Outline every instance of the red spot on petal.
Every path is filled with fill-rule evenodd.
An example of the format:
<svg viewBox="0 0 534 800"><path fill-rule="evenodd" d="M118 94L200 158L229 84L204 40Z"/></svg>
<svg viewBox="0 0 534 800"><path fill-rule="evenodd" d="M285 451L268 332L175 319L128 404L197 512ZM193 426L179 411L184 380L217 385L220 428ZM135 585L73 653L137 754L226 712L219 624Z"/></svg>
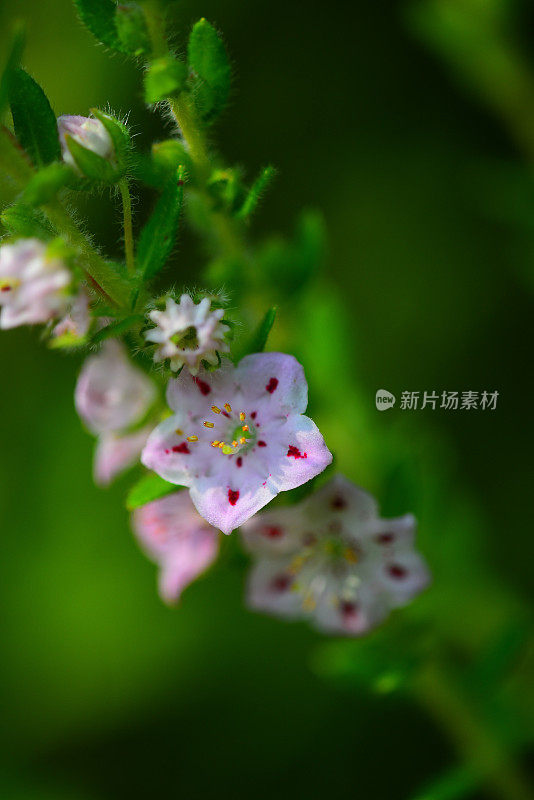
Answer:
<svg viewBox="0 0 534 800"><path fill-rule="evenodd" d="M283 534L283 529L278 526L266 526L261 532L268 538L280 538Z"/></svg>
<svg viewBox="0 0 534 800"><path fill-rule="evenodd" d="M5 292L11 291L11 289L12 287L8 285L5 285L0 288L0 291Z"/></svg>
<svg viewBox="0 0 534 800"><path fill-rule="evenodd" d="M186 442L183 442L180 444L172 447L172 451L176 453L189 454L190 454L190 451L188 446Z"/></svg>
<svg viewBox="0 0 534 800"><path fill-rule="evenodd" d="M250 415L252 419L256 419L257 413L256 411L255 411L250 414Z"/></svg>
<svg viewBox="0 0 534 800"><path fill-rule="evenodd" d="M165 449L165 454L169 454L170 452L170 450L169 449Z"/></svg>
<svg viewBox="0 0 534 800"><path fill-rule="evenodd" d="M340 612L345 620L352 620L357 616L358 612L358 608L356 604L352 602L348 601L342 601L340 604Z"/></svg>
<svg viewBox="0 0 534 800"><path fill-rule="evenodd" d="M391 577L397 579L401 579L405 578L407 574L407 570L401 565L393 564L388 567L388 572Z"/></svg>
<svg viewBox="0 0 534 800"><path fill-rule="evenodd" d="M335 510L341 510L347 508L347 503L344 497L340 495L335 495L331 501L331 508Z"/></svg>
<svg viewBox="0 0 534 800"><path fill-rule="evenodd" d="M261 440L260 439L257 443L258 447L265 447L267 446L265 441Z"/></svg>
<svg viewBox="0 0 534 800"><path fill-rule="evenodd" d="M235 490L229 489L228 492L228 497L229 503L233 506L235 506L239 498L239 490Z"/></svg>
<svg viewBox="0 0 534 800"><path fill-rule="evenodd" d="M222 410L221 412L225 417L230 418L230 414L225 410Z"/></svg>
<svg viewBox="0 0 534 800"><path fill-rule="evenodd" d="M288 457L293 457L296 459L303 459L307 458L307 453L302 454L301 452L296 446L290 445L287 454Z"/></svg>
<svg viewBox="0 0 534 800"><path fill-rule="evenodd" d="M275 577L271 582L271 590L278 592L283 592L288 590L291 584L292 580L291 576L286 574L282 574Z"/></svg>
<svg viewBox="0 0 534 800"><path fill-rule="evenodd" d="M275 377L271 377L268 383L265 388L266 388L266 391L272 394L277 388L279 384L279 380Z"/></svg>
<svg viewBox="0 0 534 800"><path fill-rule="evenodd" d="M389 544L393 542L395 537L393 533L387 532L389 533L382 533L377 535L376 539L379 544Z"/></svg>
<svg viewBox="0 0 534 800"><path fill-rule="evenodd" d="M242 467L242 462L243 464L242 458L243 457L239 456L236 461L237 467Z"/></svg>
<svg viewBox="0 0 534 800"><path fill-rule="evenodd" d="M211 388L208 383L200 379L195 377L194 380L200 391L202 395L206 396L207 395L211 392Z"/></svg>

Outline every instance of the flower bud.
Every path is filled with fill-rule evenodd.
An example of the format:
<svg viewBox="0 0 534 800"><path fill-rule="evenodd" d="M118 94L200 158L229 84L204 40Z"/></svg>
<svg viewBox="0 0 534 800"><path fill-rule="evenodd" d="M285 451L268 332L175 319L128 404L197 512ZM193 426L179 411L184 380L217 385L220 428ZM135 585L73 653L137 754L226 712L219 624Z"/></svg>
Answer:
<svg viewBox="0 0 534 800"><path fill-rule="evenodd" d="M67 136L71 137L76 143L112 164L115 155L113 143L110 135L100 120L88 117L63 115L57 120L63 160L79 174L83 174L75 160L68 145Z"/></svg>

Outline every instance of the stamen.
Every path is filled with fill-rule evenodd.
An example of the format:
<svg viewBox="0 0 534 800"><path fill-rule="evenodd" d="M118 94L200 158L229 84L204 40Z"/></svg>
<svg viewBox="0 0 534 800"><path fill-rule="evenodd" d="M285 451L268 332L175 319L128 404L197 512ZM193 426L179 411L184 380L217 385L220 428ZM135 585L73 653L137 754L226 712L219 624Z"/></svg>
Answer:
<svg viewBox="0 0 534 800"><path fill-rule="evenodd" d="M175 431L175 432L178 436L182 436L183 435L183 431L181 429L177 428Z"/></svg>
<svg viewBox="0 0 534 800"><path fill-rule="evenodd" d="M249 430L249 426L247 425L243 425L242 427L242 431L244 432L248 432Z"/></svg>
<svg viewBox="0 0 534 800"><path fill-rule="evenodd" d="M188 442L197 442L198 440L198 436L194 435L186 437Z"/></svg>
<svg viewBox="0 0 534 800"><path fill-rule="evenodd" d="M233 440L232 443L232 447L237 447L238 444L237 440Z"/></svg>
<svg viewBox="0 0 534 800"><path fill-rule="evenodd" d="M224 407L228 413L231 413L232 411L231 405L229 403L225 403L224 406Z"/></svg>
<svg viewBox="0 0 534 800"><path fill-rule="evenodd" d="M246 442L247 441L245 437L241 437L239 440L239 441L241 444L245 444Z"/></svg>
<svg viewBox="0 0 534 800"><path fill-rule="evenodd" d="M246 417L246 416L245 412L241 411L239 416L241 421L244 421Z"/></svg>
<svg viewBox="0 0 534 800"><path fill-rule="evenodd" d="M316 606L316 602L312 595L308 594L304 599L302 605L303 609L307 611L312 611L314 610Z"/></svg>
<svg viewBox="0 0 534 800"><path fill-rule="evenodd" d="M220 441L218 444L218 447L222 449L225 445L224 441Z"/></svg>
<svg viewBox="0 0 534 800"><path fill-rule="evenodd" d="M221 409L214 405L212 405L211 408L212 412L216 414L220 414L221 413Z"/></svg>
<svg viewBox="0 0 534 800"><path fill-rule="evenodd" d="M214 426L214 422L204 421L203 425L208 428L213 428Z"/></svg>
<svg viewBox="0 0 534 800"><path fill-rule="evenodd" d="M220 442L217 440L215 440L211 442L211 446L217 448L220 446Z"/></svg>

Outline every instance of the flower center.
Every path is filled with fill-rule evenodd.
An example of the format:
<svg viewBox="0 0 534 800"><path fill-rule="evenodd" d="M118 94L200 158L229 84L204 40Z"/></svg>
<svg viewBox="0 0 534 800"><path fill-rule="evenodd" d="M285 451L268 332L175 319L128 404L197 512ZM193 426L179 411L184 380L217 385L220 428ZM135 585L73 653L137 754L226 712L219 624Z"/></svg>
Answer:
<svg viewBox="0 0 534 800"><path fill-rule="evenodd" d="M230 403L225 403L222 409L214 405L210 408L215 415L223 415L228 421L225 431L223 440L214 439L211 443L211 446L220 450L223 455L233 455L248 449L255 443L256 437L255 427L251 421L247 422L246 412L242 411L238 415L233 412ZM206 428L215 428L215 423L208 420L203 423Z"/></svg>
<svg viewBox="0 0 534 800"><path fill-rule="evenodd" d="M182 331L180 331L170 337L171 342L176 345L176 347L182 350L197 350L199 345L196 326L190 326Z"/></svg>

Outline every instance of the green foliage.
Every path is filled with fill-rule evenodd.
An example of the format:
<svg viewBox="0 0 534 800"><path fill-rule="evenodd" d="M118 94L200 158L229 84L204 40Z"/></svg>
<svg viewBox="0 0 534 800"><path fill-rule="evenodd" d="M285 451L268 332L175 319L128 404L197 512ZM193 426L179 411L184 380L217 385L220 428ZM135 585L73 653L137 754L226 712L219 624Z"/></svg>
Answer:
<svg viewBox="0 0 534 800"><path fill-rule="evenodd" d="M179 166L184 166L188 179L194 178L194 167L189 153L182 141L175 138L152 144L152 158L156 169L168 180L175 173Z"/></svg>
<svg viewBox="0 0 534 800"><path fill-rule="evenodd" d="M470 795L477 787L481 779L472 769L463 766L450 769L444 774L435 779L429 784L425 788L420 794L413 798L413 800L458 800Z"/></svg>
<svg viewBox="0 0 534 800"><path fill-rule="evenodd" d="M2 115L8 102L9 86L9 81L12 71L17 68L21 59L25 41L24 29L21 25L17 25L14 30L12 36L5 65L0 78L0 115Z"/></svg>
<svg viewBox="0 0 534 800"><path fill-rule="evenodd" d="M87 178L93 181L108 184L116 183L120 176L118 170L106 159L82 145L70 135L66 133L65 141L70 152L80 172Z"/></svg>
<svg viewBox="0 0 534 800"><path fill-rule="evenodd" d="M324 257L326 246L326 239L324 223L320 214L313 212L306 212L299 218L295 235L292 241L288 242L281 238L272 238L265 243L259 254L260 269L263 280L268 286L277 287L278 291L286 295L301 291L304 286L317 271Z"/></svg>
<svg viewBox="0 0 534 800"><path fill-rule="evenodd" d="M56 118L48 100L43 90L24 70L18 68L11 71L9 78L9 97L15 132L20 143L32 159L36 166L42 166L60 158L60 146Z"/></svg>
<svg viewBox="0 0 534 800"><path fill-rule="evenodd" d="M47 203L56 197L58 192L72 180L73 176L72 170L68 166L58 163L52 163L45 167L35 174L25 188L22 195L23 202L31 206L38 206Z"/></svg>
<svg viewBox="0 0 534 800"><path fill-rule="evenodd" d="M131 511L144 505L174 492L182 488L173 484L169 483L154 473L148 473L141 478L130 490L127 496L126 503L127 509Z"/></svg>
<svg viewBox="0 0 534 800"><path fill-rule="evenodd" d="M139 240L137 256L139 276L142 283L148 282L163 269L171 253L175 243L183 201L184 171L183 167L179 167L175 176L168 183L157 203L152 215L142 230Z"/></svg>
<svg viewBox="0 0 534 800"><path fill-rule="evenodd" d="M276 175L276 168L270 165L262 169L259 175L248 192L245 199L236 216L241 219L249 219L256 209L263 195L274 179Z"/></svg>
<svg viewBox="0 0 534 800"><path fill-rule="evenodd" d="M56 232L42 212L27 206L20 202L4 209L0 217L1 223L11 235L25 237L35 237L44 240L46 240L53 236Z"/></svg>
<svg viewBox="0 0 534 800"><path fill-rule="evenodd" d="M128 128L122 122L112 115L103 112L96 108L92 108L91 112L95 118L101 122L111 138L113 144L115 160L117 164L118 172L122 174L128 167L130 159L131 147L131 142Z"/></svg>
<svg viewBox="0 0 534 800"><path fill-rule="evenodd" d="M114 50L123 51L124 47L122 43L116 26L115 19L117 8L116 3L111 0L74 0L79 15L82 21L97 40L101 43Z"/></svg>
<svg viewBox="0 0 534 800"><path fill-rule="evenodd" d="M188 63L193 76L192 94L200 117L206 122L212 122L221 112L225 107L229 97L231 78L231 68L224 45L216 30L204 17L194 25L188 42Z"/></svg>
<svg viewBox="0 0 534 800"><path fill-rule="evenodd" d="M164 100L174 94L178 93L185 87L187 76L187 67L185 63L176 59L169 55L154 60L149 66L144 78L145 94L145 101L149 104L157 103Z"/></svg>
<svg viewBox="0 0 534 800"><path fill-rule="evenodd" d="M132 314L123 319L114 321L99 330L92 338L92 344L95 345L111 337L117 337L128 331L137 325L138 326L144 322L144 316L139 314Z"/></svg>
<svg viewBox="0 0 534 800"><path fill-rule="evenodd" d="M136 3L121 3L117 8L115 18L115 23L121 49L133 55L139 56L150 52L150 44L149 35L145 18L142 8Z"/></svg>
<svg viewBox="0 0 534 800"><path fill-rule="evenodd" d="M215 208L219 210L223 209L232 215L242 201L243 193L240 170L233 168L229 168L221 169L217 168L212 173L207 183L207 187L210 194L215 201Z"/></svg>
<svg viewBox="0 0 534 800"><path fill-rule="evenodd" d="M236 358L238 360L248 354L262 352L265 348L270 333L276 319L277 307L272 307L267 312L257 327L241 349L239 349Z"/></svg>

